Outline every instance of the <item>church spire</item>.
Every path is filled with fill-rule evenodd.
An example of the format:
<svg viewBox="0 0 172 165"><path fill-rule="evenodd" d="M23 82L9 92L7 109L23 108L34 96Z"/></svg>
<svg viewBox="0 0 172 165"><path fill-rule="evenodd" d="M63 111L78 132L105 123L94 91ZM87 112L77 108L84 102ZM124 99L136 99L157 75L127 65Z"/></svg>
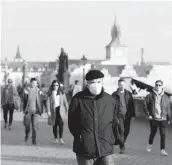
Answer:
<svg viewBox="0 0 172 165"><path fill-rule="evenodd" d="M23 60L20 53L19 46L18 44L17 50L16 57L15 55L14 61L18 62L22 62Z"/></svg>
<svg viewBox="0 0 172 165"><path fill-rule="evenodd" d="M140 64L143 65L145 64L144 55L144 48L141 48L141 59Z"/></svg>
<svg viewBox="0 0 172 165"><path fill-rule="evenodd" d="M21 53L20 55L19 44L17 48L16 58L21 59Z"/></svg>

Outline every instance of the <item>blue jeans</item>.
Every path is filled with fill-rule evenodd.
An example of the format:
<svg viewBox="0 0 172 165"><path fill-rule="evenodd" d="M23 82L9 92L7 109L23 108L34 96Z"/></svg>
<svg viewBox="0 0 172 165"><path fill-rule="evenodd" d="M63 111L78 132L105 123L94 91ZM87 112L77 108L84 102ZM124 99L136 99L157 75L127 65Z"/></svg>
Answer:
<svg viewBox="0 0 172 165"><path fill-rule="evenodd" d="M25 130L25 135L28 136L30 132L30 125L32 125L32 141L34 141L35 143L36 139L36 131L38 127L38 116L40 115L36 114L32 114L29 113L25 114L25 120L24 118L25 122L24 120Z"/></svg>

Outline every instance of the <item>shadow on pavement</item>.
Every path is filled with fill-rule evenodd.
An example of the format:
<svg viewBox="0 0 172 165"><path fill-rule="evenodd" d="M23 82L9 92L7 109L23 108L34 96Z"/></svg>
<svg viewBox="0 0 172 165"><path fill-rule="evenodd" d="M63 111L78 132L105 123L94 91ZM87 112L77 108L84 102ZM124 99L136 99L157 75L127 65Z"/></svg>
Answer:
<svg viewBox="0 0 172 165"><path fill-rule="evenodd" d="M43 121L40 121L39 124L37 134L37 146L43 147L58 148L68 148L72 149L72 145L73 141L72 135L70 134L67 126L67 123L65 123L64 128L64 136L63 138L65 142L65 145L55 144L53 143L54 139L53 136L52 127L47 125L47 123ZM32 132L30 132L28 141L26 144L24 141L25 133L25 129L23 125L22 121L14 121L13 123L12 130L4 129L3 126L3 121L1 121L1 144L4 145L17 145L30 146L32 145L31 140Z"/></svg>
<svg viewBox="0 0 172 165"><path fill-rule="evenodd" d="M2 155L1 159L3 164L3 161L13 161L17 162L15 161L22 162L37 163L42 163L42 164L46 163L49 164L47 163L54 164L68 164L72 165L76 164L76 160L74 160L70 158L63 158L47 157L38 157L34 156L36 157L32 156L22 156L6 155Z"/></svg>

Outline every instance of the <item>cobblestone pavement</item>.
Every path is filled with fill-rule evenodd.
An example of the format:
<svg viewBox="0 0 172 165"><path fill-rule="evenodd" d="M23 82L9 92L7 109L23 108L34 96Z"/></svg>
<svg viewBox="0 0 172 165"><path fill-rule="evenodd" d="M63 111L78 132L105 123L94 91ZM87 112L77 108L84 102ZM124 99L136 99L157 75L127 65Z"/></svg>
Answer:
<svg viewBox="0 0 172 165"><path fill-rule="evenodd" d="M13 126L11 131L3 129L3 120L1 116L1 159L2 165L45 165L43 164L50 165L75 165L76 163L75 155L72 151L72 143L73 139L69 132L67 127L67 123L65 123L64 133L64 137L65 145L53 144L52 128L47 125L47 119L45 114L40 119L39 128L37 136L37 146L32 146L30 139L26 144L24 141L24 127L22 124L23 114L19 113L20 112L15 112ZM137 119L132 121L131 127L131 131L126 144L126 151L124 155L119 155L119 147L114 147L114 161L116 165L172 165L172 127L168 129L167 134L166 148L170 156L166 157L160 156L159 143L160 145L159 133L155 138L155 140L153 148L152 153L147 153L145 150L147 143L148 136L149 132L149 125L145 120Z"/></svg>

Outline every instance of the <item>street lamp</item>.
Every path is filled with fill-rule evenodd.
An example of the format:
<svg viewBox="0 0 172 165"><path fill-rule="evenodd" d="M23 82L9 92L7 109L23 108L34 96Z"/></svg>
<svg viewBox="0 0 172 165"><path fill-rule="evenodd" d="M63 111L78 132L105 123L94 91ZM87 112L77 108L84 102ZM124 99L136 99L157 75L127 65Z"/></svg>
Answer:
<svg viewBox="0 0 172 165"><path fill-rule="evenodd" d="M83 67L83 90L85 86L85 82L84 84L85 80L85 66L87 62L87 59L84 54L83 57L82 56L81 60Z"/></svg>
<svg viewBox="0 0 172 165"><path fill-rule="evenodd" d="M4 80L5 86L8 78L9 73L8 72L8 66L6 62L4 65Z"/></svg>
<svg viewBox="0 0 172 165"><path fill-rule="evenodd" d="M26 76L26 72L27 66L28 65L26 61L23 61L23 65L22 70L23 72L22 81L23 87L24 85Z"/></svg>

